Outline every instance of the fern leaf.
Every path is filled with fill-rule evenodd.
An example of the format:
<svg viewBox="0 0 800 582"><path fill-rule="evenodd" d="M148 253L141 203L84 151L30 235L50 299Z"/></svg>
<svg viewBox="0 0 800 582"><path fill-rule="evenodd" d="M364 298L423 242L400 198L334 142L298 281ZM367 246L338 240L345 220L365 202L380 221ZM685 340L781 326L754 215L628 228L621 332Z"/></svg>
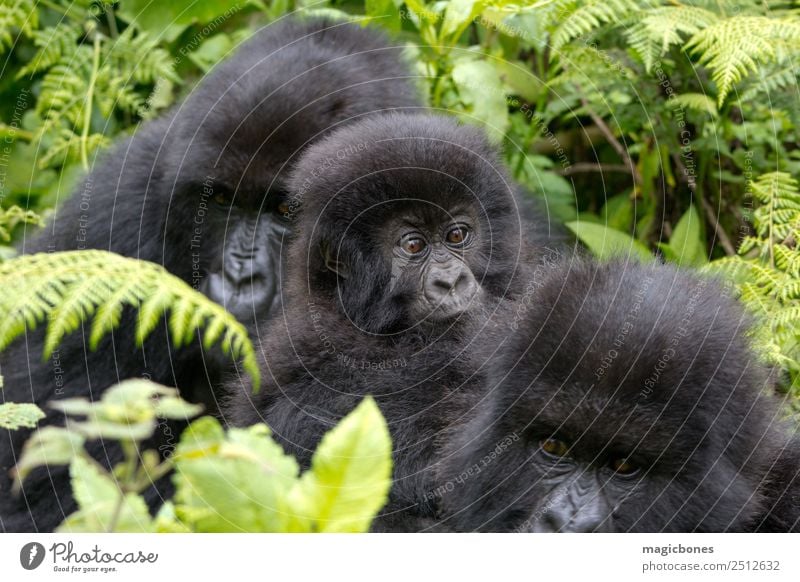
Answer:
<svg viewBox="0 0 800 582"><path fill-rule="evenodd" d="M715 101L707 95L700 93L686 93L677 96L669 100L668 104L673 107L694 110L708 115L713 119L717 118L718 114L718 110Z"/></svg>
<svg viewBox="0 0 800 582"><path fill-rule="evenodd" d="M0 241L9 242L12 232L17 225L25 223L43 226L43 222L40 216L33 211L25 210L18 206L14 205L7 209L0 208Z"/></svg>
<svg viewBox="0 0 800 582"><path fill-rule="evenodd" d="M776 19L760 16L735 16L720 21L696 33L685 46L685 49L699 56L699 62L710 69L712 78L717 85L718 97L718 105L721 107L734 85L757 70L759 63L767 63L776 59L776 43L784 42L796 47L800 41L800 22L786 18Z"/></svg>
<svg viewBox="0 0 800 582"><path fill-rule="evenodd" d="M252 377L255 390L259 389L260 377L255 352L244 327L219 305L210 300L158 265L97 250L27 255L0 263L0 285L5 291L0 297L0 350L28 329L33 329L44 320L49 320L45 340L44 358L48 357L65 336L84 324L91 324L90 343L95 347L102 336L119 323L124 306L139 308L135 340L141 344L162 318L170 311L169 325L174 344L177 348L190 342L201 325L212 331L213 335L205 334L204 343L209 348L224 333L220 346L225 353L242 360L242 366Z"/></svg>
<svg viewBox="0 0 800 582"><path fill-rule="evenodd" d="M36 7L36 0L0 0L0 54L7 48L13 48L17 38L13 33L14 30L27 36L32 36L38 24L38 13Z"/></svg>
<svg viewBox="0 0 800 582"><path fill-rule="evenodd" d="M63 60L68 64L76 49L77 34L80 30L68 23L62 22L54 26L32 32L33 43L38 49L37 53L31 58L28 64L19 71L18 78L45 70L57 64Z"/></svg>
<svg viewBox="0 0 800 582"><path fill-rule="evenodd" d="M635 21L627 30L625 34L631 47L640 55L648 73L656 60L663 55L674 45L682 44L685 37L695 34L718 20L717 15L708 10L692 6L670 6L655 8L644 13L643 17Z"/></svg>
<svg viewBox="0 0 800 582"><path fill-rule="evenodd" d="M654 4L648 1L624 0L589 0L588 2L582 3L568 15L556 29L552 36L553 49L558 50L567 43L598 28L604 24L617 24Z"/></svg>

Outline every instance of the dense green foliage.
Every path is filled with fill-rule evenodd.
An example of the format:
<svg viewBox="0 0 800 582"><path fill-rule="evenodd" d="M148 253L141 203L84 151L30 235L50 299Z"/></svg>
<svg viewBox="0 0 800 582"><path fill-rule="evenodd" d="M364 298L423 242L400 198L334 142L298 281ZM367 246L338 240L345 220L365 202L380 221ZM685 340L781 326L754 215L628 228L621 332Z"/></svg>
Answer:
<svg viewBox="0 0 800 582"><path fill-rule="evenodd" d="M140 346L167 312L170 337L176 348L189 345L199 328L204 328L203 345L207 349L218 343L225 353L240 361L243 368L253 379L255 389L259 386L260 374L254 349L244 326L223 308L156 264L117 255L106 251L88 250L57 253L45 253L21 256L0 263L0 283L4 290L0 298L0 350L6 347L18 336L47 319L47 328L43 357L48 358L64 336L79 329L82 323L90 323L89 348L95 349L103 337L119 325L125 307L136 308L138 313L135 338Z"/></svg>
<svg viewBox="0 0 800 582"><path fill-rule="evenodd" d="M644 261L653 256L723 277L758 319L757 345L783 372L780 382L800 411L800 195L795 177L800 176L800 86L800 12L794 3L747 0L322 0L119 0L0 0L0 260L13 256L12 242L47 217L112 140L164 111L256 29L290 12L325 14L384 27L406 45L430 107L482 126L502 148L512 173L595 254L602 257L623 253ZM299 477L295 461L281 453L264 427L225 432L213 419L200 419L182 438L176 457L160 463L154 454L137 461L131 453L157 419L196 413L167 389L139 384L112 392L106 398L132 398L145 418L91 419L71 430L48 428L39 433L27 448L21 473L40 462L37 451L48 450L48 459L70 464L81 510L63 526L71 530L244 530L319 531L364 530L384 499L389 465L347 467L331 460L361 446L364 454L384 454L389 438L356 438L364 426L383 427L373 404L367 403L320 446L312 470ZM49 318L49 349L82 321L93 321L93 342L117 324L123 306L141 306L139 340L167 310L177 344L188 342L198 324L206 323L205 342L220 342L256 375L251 345L237 324L155 268L135 261L91 253L61 255L0 265L3 288L17 290L0 297L0 345L5 345L25 327ZM85 438L101 433L127 442L128 461L111 476L79 452ZM138 496L145 478L176 468L177 497L153 521ZM346 499L324 488L341 474L374 484L361 498ZM5 404L0 410L0 426L29 426L40 418L36 409ZM242 498L223 497L216 487L221 476L241 483ZM67 412L102 416L105 404L73 403ZM275 471L278 476L260 483L261 471Z"/></svg>
<svg viewBox="0 0 800 582"><path fill-rule="evenodd" d="M156 450L142 449L141 443L154 434L160 421L192 418L203 408L180 400L176 391L145 380L128 380L105 391L101 400L93 402L83 398L64 399L52 404L71 418L66 428L50 426L39 430L27 442L15 471L18 485L36 466L62 464L70 466L72 488L80 508L63 522L58 531L79 533L104 531L133 532L364 532L386 501L391 481L391 442L387 426L375 402L369 397L325 436L313 456L311 469L301 474L297 462L271 439L269 428L262 424L243 429L224 430L214 417L200 417L183 432L174 454L162 460ZM111 473L85 452L83 442L98 438L119 440L126 457ZM176 491L174 499L164 504L155 517L151 517L141 493L170 472Z"/></svg>

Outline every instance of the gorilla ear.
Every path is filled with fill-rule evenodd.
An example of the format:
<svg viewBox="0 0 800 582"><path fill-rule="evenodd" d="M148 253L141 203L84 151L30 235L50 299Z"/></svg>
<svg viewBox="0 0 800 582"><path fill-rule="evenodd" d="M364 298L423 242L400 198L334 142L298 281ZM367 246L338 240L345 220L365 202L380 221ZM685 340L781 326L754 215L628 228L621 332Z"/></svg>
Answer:
<svg viewBox="0 0 800 582"><path fill-rule="evenodd" d="M337 260L333 255L331 251L330 246L327 241L323 241L320 245L320 250L325 263L326 268L335 273L342 278L346 279L349 275L347 267L344 263Z"/></svg>

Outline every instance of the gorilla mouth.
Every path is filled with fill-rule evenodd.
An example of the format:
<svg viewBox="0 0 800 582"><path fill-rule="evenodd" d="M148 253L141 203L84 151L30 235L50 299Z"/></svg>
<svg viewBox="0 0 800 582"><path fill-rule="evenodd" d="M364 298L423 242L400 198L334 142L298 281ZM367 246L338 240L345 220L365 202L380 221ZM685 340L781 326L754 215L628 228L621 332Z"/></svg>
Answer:
<svg viewBox="0 0 800 582"><path fill-rule="evenodd" d="M270 278L256 275L236 281L217 273L212 273L206 279L202 292L210 298L221 305L240 321L247 321L268 316L273 309L278 295L271 282Z"/></svg>
<svg viewBox="0 0 800 582"><path fill-rule="evenodd" d="M431 321L439 323L449 321L458 317L470 311L477 294L477 293L469 297L465 297L454 295L449 295L444 299L437 302L428 302L429 310L424 317Z"/></svg>

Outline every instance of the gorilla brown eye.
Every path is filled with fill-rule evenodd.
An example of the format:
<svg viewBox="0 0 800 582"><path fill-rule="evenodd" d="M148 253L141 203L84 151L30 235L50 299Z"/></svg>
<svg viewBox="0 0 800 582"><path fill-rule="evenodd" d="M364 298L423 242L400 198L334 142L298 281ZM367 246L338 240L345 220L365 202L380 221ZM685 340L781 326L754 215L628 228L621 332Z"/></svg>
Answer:
<svg viewBox="0 0 800 582"><path fill-rule="evenodd" d="M421 253L425 250L427 245L423 239L418 237L409 237L401 241L401 248L407 253L411 255L416 255Z"/></svg>
<svg viewBox="0 0 800 582"><path fill-rule="evenodd" d="M230 207L233 203L233 197L227 193L219 192L214 194L213 199L217 204L224 207Z"/></svg>
<svg viewBox="0 0 800 582"><path fill-rule="evenodd" d="M549 439L545 439L540 442L541 449L548 454L557 457L563 457L567 455L569 447L565 442L558 439L550 438Z"/></svg>
<svg viewBox="0 0 800 582"><path fill-rule="evenodd" d="M630 462L624 458L616 459L611 462L611 468L617 473L621 475L632 475L638 472L639 467Z"/></svg>
<svg viewBox="0 0 800 582"><path fill-rule="evenodd" d="M460 246L464 244L467 240L469 236L469 232L467 228L463 226L460 226L453 228L447 233L446 238L447 243Z"/></svg>
<svg viewBox="0 0 800 582"><path fill-rule="evenodd" d="M279 204L276 209L277 213L283 216L287 215L289 213L290 209L288 202L284 201Z"/></svg>

